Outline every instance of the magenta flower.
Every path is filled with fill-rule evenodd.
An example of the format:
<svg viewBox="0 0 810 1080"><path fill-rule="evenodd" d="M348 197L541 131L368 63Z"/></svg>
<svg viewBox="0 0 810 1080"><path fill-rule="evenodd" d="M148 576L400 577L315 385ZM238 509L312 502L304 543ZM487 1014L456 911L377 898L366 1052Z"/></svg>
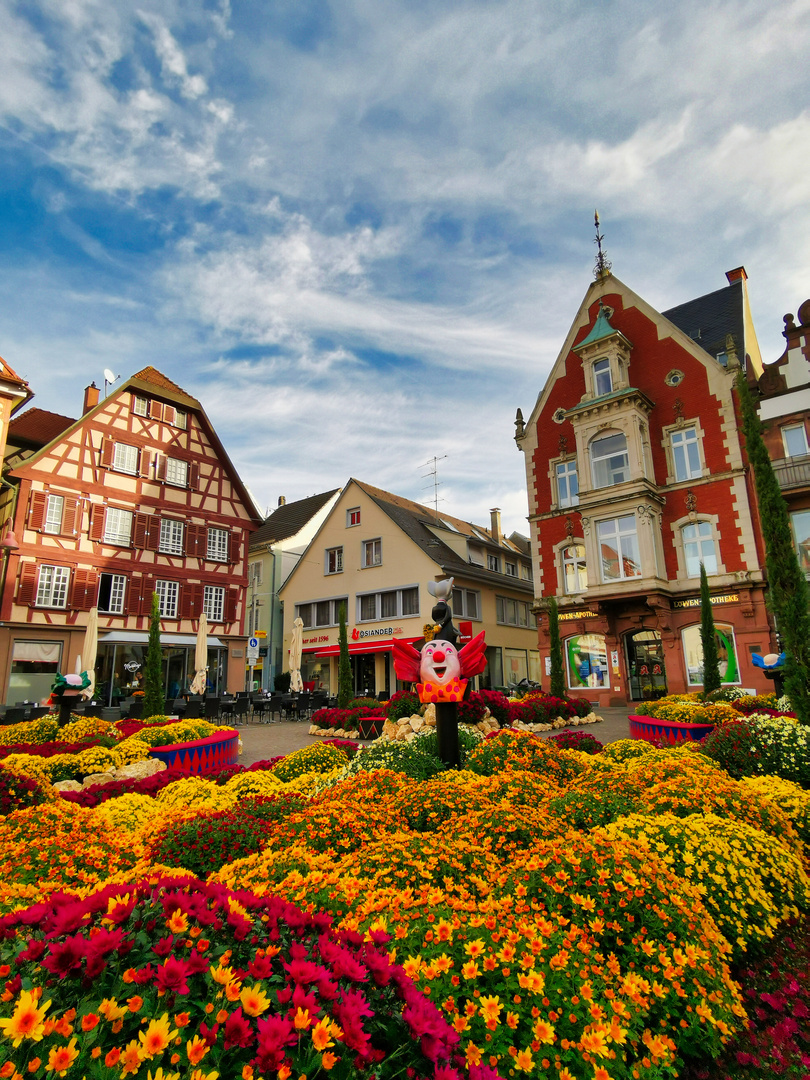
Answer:
<svg viewBox="0 0 810 1080"><path fill-rule="evenodd" d="M189 994L189 989L187 979L190 972L189 964L170 955L157 970L154 981L159 990L170 991L182 995Z"/></svg>

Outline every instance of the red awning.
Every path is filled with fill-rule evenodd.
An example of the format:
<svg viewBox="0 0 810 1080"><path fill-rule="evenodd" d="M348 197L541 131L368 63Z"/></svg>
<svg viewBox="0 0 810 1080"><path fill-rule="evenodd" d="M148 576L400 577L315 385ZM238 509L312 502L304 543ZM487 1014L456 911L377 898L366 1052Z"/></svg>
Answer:
<svg viewBox="0 0 810 1080"><path fill-rule="evenodd" d="M385 641L371 641L349 642L349 654L366 654L386 652L391 651L394 639L389 639ZM316 649L314 654L316 658L324 658L339 655L340 649L339 644L335 644ZM411 644L421 639L416 637L406 638L397 637L396 640L407 644Z"/></svg>

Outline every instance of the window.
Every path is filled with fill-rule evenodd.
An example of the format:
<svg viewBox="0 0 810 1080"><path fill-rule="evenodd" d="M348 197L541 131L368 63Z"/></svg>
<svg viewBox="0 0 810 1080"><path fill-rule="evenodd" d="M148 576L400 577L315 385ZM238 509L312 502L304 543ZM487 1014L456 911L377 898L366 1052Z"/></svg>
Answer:
<svg viewBox="0 0 810 1080"><path fill-rule="evenodd" d="M262 561L257 561L249 564L248 570L249 576L249 584L252 586L260 586L262 583Z"/></svg>
<svg viewBox="0 0 810 1080"><path fill-rule="evenodd" d="M715 635L721 682L725 684L739 684L741 680L733 630L731 626L715 623ZM703 652L700 625L694 625L685 628L682 632L683 647L687 670L687 680L690 685L703 685Z"/></svg>
<svg viewBox="0 0 810 1080"><path fill-rule="evenodd" d="M361 513L360 508L354 508L347 510L347 527L351 527L359 525L361 520Z"/></svg>
<svg viewBox="0 0 810 1080"><path fill-rule="evenodd" d="M35 605L39 607L66 608L67 604L67 594L69 578L69 568L47 565L43 565L40 569Z"/></svg>
<svg viewBox="0 0 810 1080"><path fill-rule="evenodd" d="M507 560L506 560L504 565L505 571L506 576L517 577L517 563Z"/></svg>
<svg viewBox="0 0 810 1080"><path fill-rule="evenodd" d="M305 629L310 629L314 627L335 626L339 624L339 615L341 604L348 611L348 597L339 597L325 600L296 605L296 616L301 618Z"/></svg>
<svg viewBox="0 0 810 1080"><path fill-rule="evenodd" d="M699 445L697 433L694 427L673 431L670 435L676 481L681 481L700 477L702 473Z"/></svg>
<svg viewBox="0 0 810 1080"><path fill-rule="evenodd" d="M64 496L52 495L47 496L46 508L43 526L43 531L46 533L58 534L61 532L64 507Z"/></svg>
<svg viewBox="0 0 810 1080"><path fill-rule="evenodd" d="M636 520L634 515L627 515L614 519L598 522L597 532L602 568L602 580L606 582L641 576L640 556L636 528Z"/></svg>
<svg viewBox="0 0 810 1080"><path fill-rule="evenodd" d="M530 625L529 614L529 603L505 597L496 596L496 617L498 623L513 626L526 627Z"/></svg>
<svg viewBox="0 0 810 1080"><path fill-rule="evenodd" d="M341 573L343 570L343 546L327 549L325 554L326 558L325 573L330 574Z"/></svg>
<svg viewBox="0 0 810 1080"><path fill-rule="evenodd" d="M419 614L419 594L418 587L407 587L407 588L371 593L358 596L357 621L362 622L374 621L380 619L393 619Z"/></svg>
<svg viewBox="0 0 810 1080"><path fill-rule="evenodd" d="M209 622L214 623L223 623L224 601L225 591L224 587L204 585L203 610Z"/></svg>
<svg viewBox="0 0 810 1080"><path fill-rule="evenodd" d="M611 393L613 389L612 382L612 378L609 359L603 358L596 361L593 365L594 392L596 396L600 396Z"/></svg>
<svg viewBox="0 0 810 1080"><path fill-rule="evenodd" d="M187 420L188 414L183 410L177 409L175 413L174 426L183 429L187 429Z"/></svg>
<svg viewBox="0 0 810 1080"><path fill-rule="evenodd" d="M364 568L374 566L382 565L382 545L381 538L363 542L363 560L362 564Z"/></svg>
<svg viewBox="0 0 810 1080"><path fill-rule="evenodd" d="M521 564L522 578L528 581L532 579L532 572L531 567L527 564Z"/></svg>
<svg viewBox="0 0 810 1080"><path fill-rule="evenodd" d="M468 543L467 547L468 553L468 559L471 564L483 566L484 564L484 554L483 549L476 545Z"/></svg>
<svg viewBox="0 0 810 1080"><path fill-rule="evenodd" d="M463 589L453 589L452 594L452 608L454 616L469 619L480 619L480 594L478 591Z"/></svg>
<svg viewBox="0 0 810 1080"><path fill-rule="evenodd" d="M228 551L229 535L228 530L212 527L208 529L207 538L207 559L213 561L228 562ZM253 566L262 566L259 562Z"/></svg>
<svg viewBox="0 0 810 1080"><path fill-rule="evenodd" d="M137 447L121 443L115 443L114 448L112 465L114 470L131 474L136 474L138 470L138 451Z"/></svg>
<svg viewBox="0 0 810 1080"><path fill-rule="evenodd" d="M167 457L166 462L165 478L167 483L177 486L186 487L188 475L188 462L177 458Z"/></svg>
<svg viewBox="0 0 810 1080"><path fill-rule="evenodd" d="M159 552L166 554L183 555L183 522L174 519L162 518L160 523Z"/></svg>
<svg viewBox="0 0 810 1080"><path fill-rule="evenodd" d="M699 577L701 562L705 567L707 575L716 574L718 569L715 545L712 527L709 522L700 522L686 526L682 530L682 536L688 577Z"/></svg>
<svg viewBox="0 0 810 1080"><path fill-rule="evenodd" d="M126 579L123 575L101 573L99 584L98 609L102 612L114 614L123 614Z"/></svg>
<svg viewBox="0 0 810 1080"><path fill-rule="evenodd" d="M800 566L805 575L810 576L810 510L793 511L790 516L794 542Z"/></svg>
<svg viewBox="0 0 810 1080"><path fill-rule="evenodd" d="M109 507L106 510L103 540L106 543L124 546L129 546L131 539L131 535L133 515L131 511Z"/></svg>
<svg viewBox="0 0 810 1080"><path fill-rule="evenodd" d="M487 566L488 570L500 573L500 557L495 554L487 554Z"/></svg>
<svg viewBox="0 0 810 1080"><path fill-rule="evenodd" d="M607 683L608 672L606 642L602 634L590 633L567 639L565 643L565 653L568 671L568 686L573 689L604 687Z"/></svg>
<svg viewBox="0 0 810 1080"><path fill-rule="evenodd" d="M583 545L573 544L563 548L562 555L564 589L567 594L572 595L583 593L587 588L587 574L585 558L585 549Z"/></svg>
<svg viewBox="0 0 810 1080"><path fill-rule="evenodd" d="M600 488L624 482L629 479L629 458L626 439L623 434L614 434L593 441L590 446L593 479L594 487Z"/></svg>
<svg viewBox="0 0 810 1080"><path fill-rule="evenodd" d="M787 425L782 428L782 434L785 453L786 457L799 457L808 455L810 451L805 425L803 424Z"/></svg>
<svg viewBox="0 0 810 1080"><path fill-rule="evenodd" d="M571 460L556 464L556 474L558 503L560 507L569 507L578 505L579 500L578 493L578 478L576 460Z"/></svg>
<svg viewBox="0 0 810 1080"><path fill-rule="evenodd" d="M132 411L135 415L144 416L148 416L148 399L141 396L133 396L132 405Z"/></svg>
<svg viewBox="0 0 810 1080"><path fill-rule="evenodd" d="M159 612L161 617L168 618L177 618L177 608L179 587L177 582L162 580L155 581L155 590L159 599Z"/></svg>

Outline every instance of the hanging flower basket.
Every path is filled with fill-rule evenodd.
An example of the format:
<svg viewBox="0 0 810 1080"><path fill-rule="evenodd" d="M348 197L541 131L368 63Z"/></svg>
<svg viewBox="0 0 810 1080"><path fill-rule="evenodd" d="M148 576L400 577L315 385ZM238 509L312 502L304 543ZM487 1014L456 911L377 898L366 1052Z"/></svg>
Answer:
<svg viewBox="0 0 810 1080"><path fill-rule="evenodd" d="M693 724L667 720L645 716L629 715L630 734L632 738L639 739L656 744L660 743L670 745L691 741L700 741L713 731L715 727L714 723Z"/></svg>

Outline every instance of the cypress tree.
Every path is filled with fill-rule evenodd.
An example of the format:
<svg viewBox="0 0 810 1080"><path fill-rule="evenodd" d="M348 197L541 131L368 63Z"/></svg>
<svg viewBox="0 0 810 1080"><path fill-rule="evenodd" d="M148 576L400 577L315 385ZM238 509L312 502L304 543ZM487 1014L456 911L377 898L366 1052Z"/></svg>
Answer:
<svg viewBox="0 0 810 1080"><path fill-rule="evenodd" d="M345 605L341 604L339 611L339 658L337 708L345 709L353 696L352 674L349 653L346 623L346 614Z"/></svg>
<svg viewBox="0 0 810 1080"><path fill-rule="evenodd" d="M550 653L550 691L553 696L565 699L566 691L559 628L558 608L556 597L549 597L547 610L548 614L549 645Z"/></svg>
<svg viewBox="0 0 810 1080"><path fill-rule="evenodd" d="M707 575L702 561L700 567L701 639L703 651L703 692L704 696L721 687L721 681L714 622Z"/></svg>
<svg viewBox="0 0 810 1080"><path fill-rule="evenodd" d="M164 694L163 661L160 640L160 616L158 595L153 592L148 644L144 669L144 695L142 713L143 718L165 714L166 706Z"/></svg>
<svg viewBox="0 0 810 1080"><path fill-rule="evenodd" d="M785 691L800 723L810 725L810 593L792 542L792 534L787 505L782 495L762 434L762 427L751 392L742 371L738 375L736 384L741 410L747 453L754 475L759 513L766 553L767 603L774 617L785 655L784 678Z"/></svg>

